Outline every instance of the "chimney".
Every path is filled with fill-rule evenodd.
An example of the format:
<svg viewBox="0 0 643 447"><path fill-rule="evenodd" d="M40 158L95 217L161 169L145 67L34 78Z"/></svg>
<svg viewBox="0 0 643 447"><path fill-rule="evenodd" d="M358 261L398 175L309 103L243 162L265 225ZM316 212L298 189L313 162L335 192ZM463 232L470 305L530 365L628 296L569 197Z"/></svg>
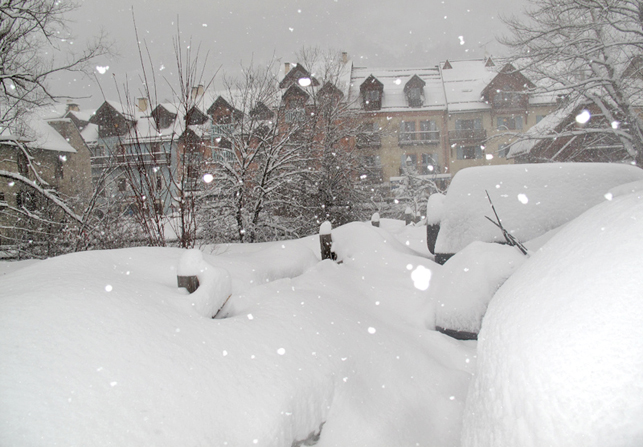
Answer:
<svg viewBox="0 0 643 447"><path fill-rule="evenodd" d="M138 108L140 112L146 112L148 108L148 99L144 97L140 97L142 98L138 98L137 101Z"/></svg>
<svg viewBox="0 0 643 447"><path fill-rule="evenodd" d="M344 64L348 63L349 59L348 57L348 53L346 52L342 52L341 55L341 60L342 64Z"/></svg>
<svg viewBox="0 0 643 447"><path fill-rule="evenodd" d="M80 111L79 105L75 103L71 102L71 100L68 100L66 106L66 112L72 111L76 112Z"/></svg>
<svg viewBox="0 0 643 447"><path fill-rule="evenodd" d="M289 72L291 68L291 64L289 62L285 62L284 67L284 75L287 75Z"/></svg>
<svg viewBox="0 0 643 447"><path fill-rule="evenodd" d="M203 95L204 93L204 88L203 84L200 84L196 87L192 87L191 92L191 98L192 100L196 100L198 97Z"/></svg>

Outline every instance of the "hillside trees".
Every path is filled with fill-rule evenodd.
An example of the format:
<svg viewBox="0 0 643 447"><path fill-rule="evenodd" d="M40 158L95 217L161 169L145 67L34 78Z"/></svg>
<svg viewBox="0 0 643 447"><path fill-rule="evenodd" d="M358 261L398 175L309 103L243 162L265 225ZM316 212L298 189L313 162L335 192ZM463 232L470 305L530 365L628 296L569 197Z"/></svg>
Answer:
<svg viewBox="0 0 643 447"><path fill-rule="evenodd" d="M565 130L571 135L587 134L599 139L615 141L622 145L639 166L643 166L643 123L638 112L641 105L643 87L643 2L636 0L530 0L525 18L512 17L505 19L511 34L500 40L514 52L515 65L525 71L539 86L536 92L559 95L562 108L571 101L580 101L592 105L601 117L583 128L575 127ZM552 139L561 135L551 134Z"/></svg>

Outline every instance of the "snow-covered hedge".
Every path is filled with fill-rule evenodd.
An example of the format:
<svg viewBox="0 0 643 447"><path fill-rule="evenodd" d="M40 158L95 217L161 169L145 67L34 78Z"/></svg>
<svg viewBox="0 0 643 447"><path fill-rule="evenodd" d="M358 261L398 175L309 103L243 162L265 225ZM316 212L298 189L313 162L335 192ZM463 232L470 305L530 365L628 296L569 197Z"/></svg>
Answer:
<svg viewBox="0 0 643 447"><path fill-rule="evenodd" d="M461 170L455 176L448 190L444 204L440 230L435 247L436 253L456 253L474 241L495 242L504 240L501 231L484 217L494 217L486 195L487 190L506 229L520 241L528 241L569 221L593 206L606 200L605 196L612 187L643 179L643 170L629 165L598 163L551 163L474 167Z"/></svg>

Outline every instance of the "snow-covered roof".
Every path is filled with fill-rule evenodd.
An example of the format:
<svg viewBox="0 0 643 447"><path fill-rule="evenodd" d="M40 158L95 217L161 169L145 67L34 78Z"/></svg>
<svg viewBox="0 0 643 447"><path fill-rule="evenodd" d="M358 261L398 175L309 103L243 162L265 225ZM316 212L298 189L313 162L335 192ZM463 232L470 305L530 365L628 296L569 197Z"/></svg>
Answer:
<svg viewBox="0 0 643 447"><path fill-rule="evenodd" d="M445 110L446 102L439 70L437 66L431 67L403 68L376 68L354 67L351 79L349 100L355 108L361 108L360 93L360 87L367 78L372 75L384 85L381 110L390 112L416 110ZM404 91L405 84L415 76L419 77L425 84L423 91L424 95L424 103L419 107L409 108L408 101Z"/></svg>
<svg viewBox="0 0 643 447"><path fill-rule="evenodd" d="M518 141L512 144L507 155L508 158L511 158L529 153L534 146L553 132L555 128L561 124L564 120L568 118L573 111L580 106L584 99L580 98L575 101L571 101L566 105L545 116L542 120L530 128L522 135Z"/></svg>
<svg viewBox="0 0 643 447"><path fill-rule="evenodd" d="M96 124L90 123L82 130L81 135L83 139L87 144L97 142L99 137L98 128L100 127Z"/></svg>
<svg viewBox="0 0 643 447"><path fill-rule="evenodd" d="M476 110L486 110L492 107L481 100L481 94L484 89L495 77L498 73L499 69L498 65L493 65L487 64L487 60L483 59L477 59L475 60L453 61L448 61L451 68L444 68L446 61L440 64L440 71L444 85L444 90L449 112L454 112Z"/></svg>
<svg viewBox="0 0 643 447"><path fill-rule="evenodd" d="M165 141L171 141L177 139L182 132L183 128L182 124L182 120L174 120L172 125L162 129L158 128L153 117L145 117L137 120L136 126L132 128L127 136L123 137L123 143L126 144L138 142L145 142L154 141L158 142Z"/></svg>
<svg viewBox="0 0 643 447"><path fill-rule="evenodd" d="M76 153L77 152L64 137L53 128L49 123L55 121L65 121L69 122L71 120L62 118L47 120L42 118L39 113L34 113L24 118L25 128L19 132L12 132L6 128L1 134L4 140L15 140L23 142L30 148L60 152ZM37 111L42 113L42 110Z"/></svg>

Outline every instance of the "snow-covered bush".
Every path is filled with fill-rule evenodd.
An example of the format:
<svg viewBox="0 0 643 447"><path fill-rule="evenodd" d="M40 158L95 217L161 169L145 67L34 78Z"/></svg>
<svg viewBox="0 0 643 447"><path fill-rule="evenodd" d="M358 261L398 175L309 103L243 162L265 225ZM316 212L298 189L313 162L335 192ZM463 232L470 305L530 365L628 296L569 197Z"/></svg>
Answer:
<svg viewBox="0 0 643 447"><path fill-rule="evenodd" d="M641 292L643 288L643 196L639 191L598 205L571 222L536 253L504 284L491 301L479 334L477 372L469 390L463 424L462 446L466 447L479 446L634 446L643 444L643 303Z"/></svg>
<svg viewBox="0 0 643 447"><path fill-rule="evenodd" d="M504 240L502 232L485 217L495 218L487 197L488 192L503 225L521 243L535 238L571 220L593 206L605 200L605 194L615 186L643 179L643 170L629 165L598 163L552 163L546 164L488 166L463 169L456 174L446 195L440 229L435 248L436 253L456 253L474 241L495 242Z"/></svg>

